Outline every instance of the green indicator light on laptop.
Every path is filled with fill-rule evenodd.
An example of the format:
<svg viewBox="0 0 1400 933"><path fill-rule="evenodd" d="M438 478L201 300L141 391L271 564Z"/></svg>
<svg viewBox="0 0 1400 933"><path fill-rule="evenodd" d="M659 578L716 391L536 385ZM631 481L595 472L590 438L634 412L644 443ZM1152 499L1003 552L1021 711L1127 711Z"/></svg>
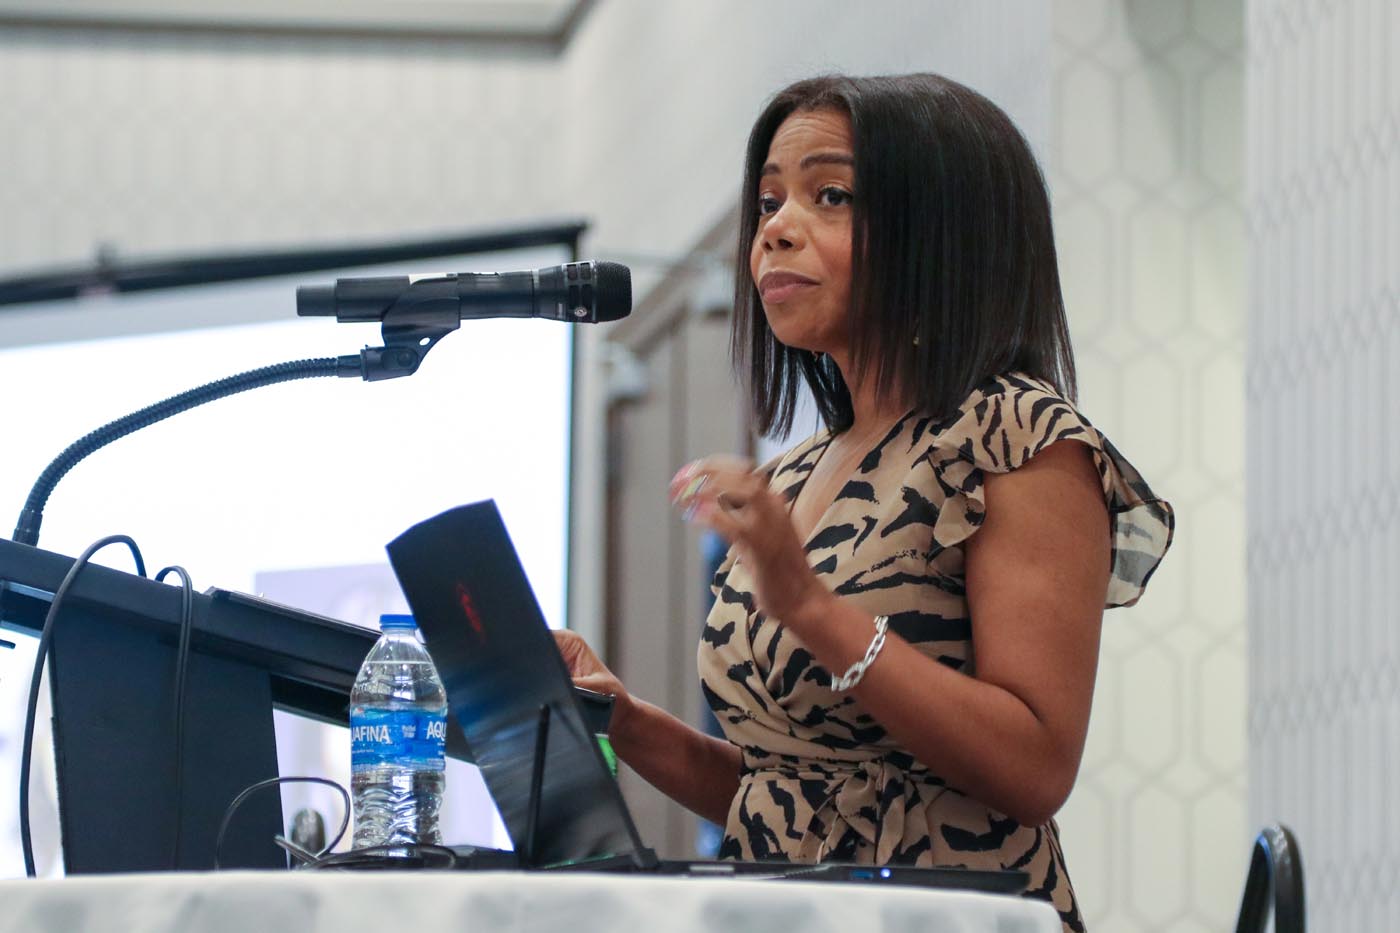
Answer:
<svg viewBox="0 0 1400 933"><path fill-rule="evenodd" d="M618 773L617 759L616 754L611 745L608 736L604 734L596 734L596 739L604 758L613 777L616 778Z"/></svg>

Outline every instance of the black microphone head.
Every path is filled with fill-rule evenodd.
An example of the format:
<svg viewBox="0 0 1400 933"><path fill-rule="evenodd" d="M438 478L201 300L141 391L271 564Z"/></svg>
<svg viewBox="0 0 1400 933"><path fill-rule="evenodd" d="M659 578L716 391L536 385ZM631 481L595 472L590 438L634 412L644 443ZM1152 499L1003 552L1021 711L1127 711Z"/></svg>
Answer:
<svg viewBox="0 0 1400 933"><path fill-rule="evenodd" d="M630 269L626 266L618 263L606 261L594 262L596 297L596 322L608 322L618 320L627 316L632 309L632 295Z"/></svg>

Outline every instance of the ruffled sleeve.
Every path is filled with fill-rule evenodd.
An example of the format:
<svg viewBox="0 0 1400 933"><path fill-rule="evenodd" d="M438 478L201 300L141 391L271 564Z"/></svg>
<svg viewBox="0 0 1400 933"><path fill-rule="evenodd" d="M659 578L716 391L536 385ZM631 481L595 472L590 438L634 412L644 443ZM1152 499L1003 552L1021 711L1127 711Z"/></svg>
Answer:
<svg viewBox="0 0 1400 933"><path fill-rule="evenodd" d="M1138 472L1094 426L1049 385L1018 374L999 376L976 390L953 418L936 430L927 456L945 496L934 528L933 539L942 549L961 543L975 533L985 518L983 474L1011 472L1057 441L1071 439L1089 446L1099 474L1111 522L1112 568L1105 608L1134 605L1171 543L1175 519L1170 504L1153 493Z"/></svg>

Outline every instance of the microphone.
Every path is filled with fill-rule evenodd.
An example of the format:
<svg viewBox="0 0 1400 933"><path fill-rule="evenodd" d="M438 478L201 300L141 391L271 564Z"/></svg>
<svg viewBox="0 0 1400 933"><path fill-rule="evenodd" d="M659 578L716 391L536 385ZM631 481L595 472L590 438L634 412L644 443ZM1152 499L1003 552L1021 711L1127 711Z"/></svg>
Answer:
<svg viewBox="0 0 1400 933"><path fill-rule="evenodd" d="M612 322L631 313L631 270L619 263L584 261L522 272L454 274L436 277L375 277L341 278L332 286L300 286L297 290L298 316L334 316L341 322L380 321L384 347L365 347L359 354L294 361L238 374L179 394L104 425L75 442L50 463L32 487L13 535L15 543L36 545L45 504L57 483L77 462L120 437L207 402L253 388L301 378L333 376L376 381L415 374L428 351L466 319L501 317L539 317L574 323ZM14 648L13 644L0 638L0 648Z"/></svg>
<svg viewBox="0 0 1400 933"><path fill-rule="evenodd" d="M594 323L615 321L627 316L631 309L631 279L628 267L614 262L582 261L528 271L497 273L462 273L428 277L395 276L339 278L334 285L314 285L297 287L297 315L302 316L335 316L339 322L384 321L388 313L392 317L423 312L448 313L457 320L488 318L543 318L572 323Z"/></svg>

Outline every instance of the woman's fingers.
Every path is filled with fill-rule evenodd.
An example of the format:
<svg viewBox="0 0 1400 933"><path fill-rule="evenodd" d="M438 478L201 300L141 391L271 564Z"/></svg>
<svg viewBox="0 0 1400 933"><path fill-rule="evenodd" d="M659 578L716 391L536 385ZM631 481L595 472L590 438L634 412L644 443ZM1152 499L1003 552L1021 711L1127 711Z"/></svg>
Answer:
<svg viewBox="0 0 1400 933"><path fill-rule="evenodd" d="M553 634L557 647L567 666L572 677L597 673L606 670L583 638L574 632L565 630L554 630Z"/></svg>
<svg viewBox="0 0 1400 933"><path fill-rule="evenodd" d="M766 479L754 473L752 461L738 457L716 456L692 462L677 472L670 485L671 500L683 513L687 520L693 519L711 504L730 514L746 509L760 498L771 495L767 489Z"/></svg>
<svg viewBox="0 0 1400 933"><path fill-rule="evenodd" d="M594 673L573 677L572 682L577 686L599 693L611 696L615 695L615 689L616 683L615 678L599 673Z"/></svg>
<svg viewBox="0 0 1400 933"><path fill-rule="evenodd" d="M686 520L695 522L715 531L731 543L743 543L750 535L752 529L761 527L763 523L786 517L784 508L768 488L767 477L754 472L752 461L732 456L714 456L692 462L678 471L671 484L671 499Z"/></svg>
<svg viewBox="0 0 1400 933"><path fill-rule="evenodd" d="M700 459L684 465L671 479L669 492L673 501L693 496L711 482L735 483L752 474L754 463L746 458L719 455Z"/></svg>
<svg viewBox="0 0 1400 933"><path fill-rule="evenodd" d="M698 523L719 533L726 541L733 543L744 538L748 529L744 512L741 507L727 501L722 495L714 500L691 504L684 514L687 520Z"/></svg>

